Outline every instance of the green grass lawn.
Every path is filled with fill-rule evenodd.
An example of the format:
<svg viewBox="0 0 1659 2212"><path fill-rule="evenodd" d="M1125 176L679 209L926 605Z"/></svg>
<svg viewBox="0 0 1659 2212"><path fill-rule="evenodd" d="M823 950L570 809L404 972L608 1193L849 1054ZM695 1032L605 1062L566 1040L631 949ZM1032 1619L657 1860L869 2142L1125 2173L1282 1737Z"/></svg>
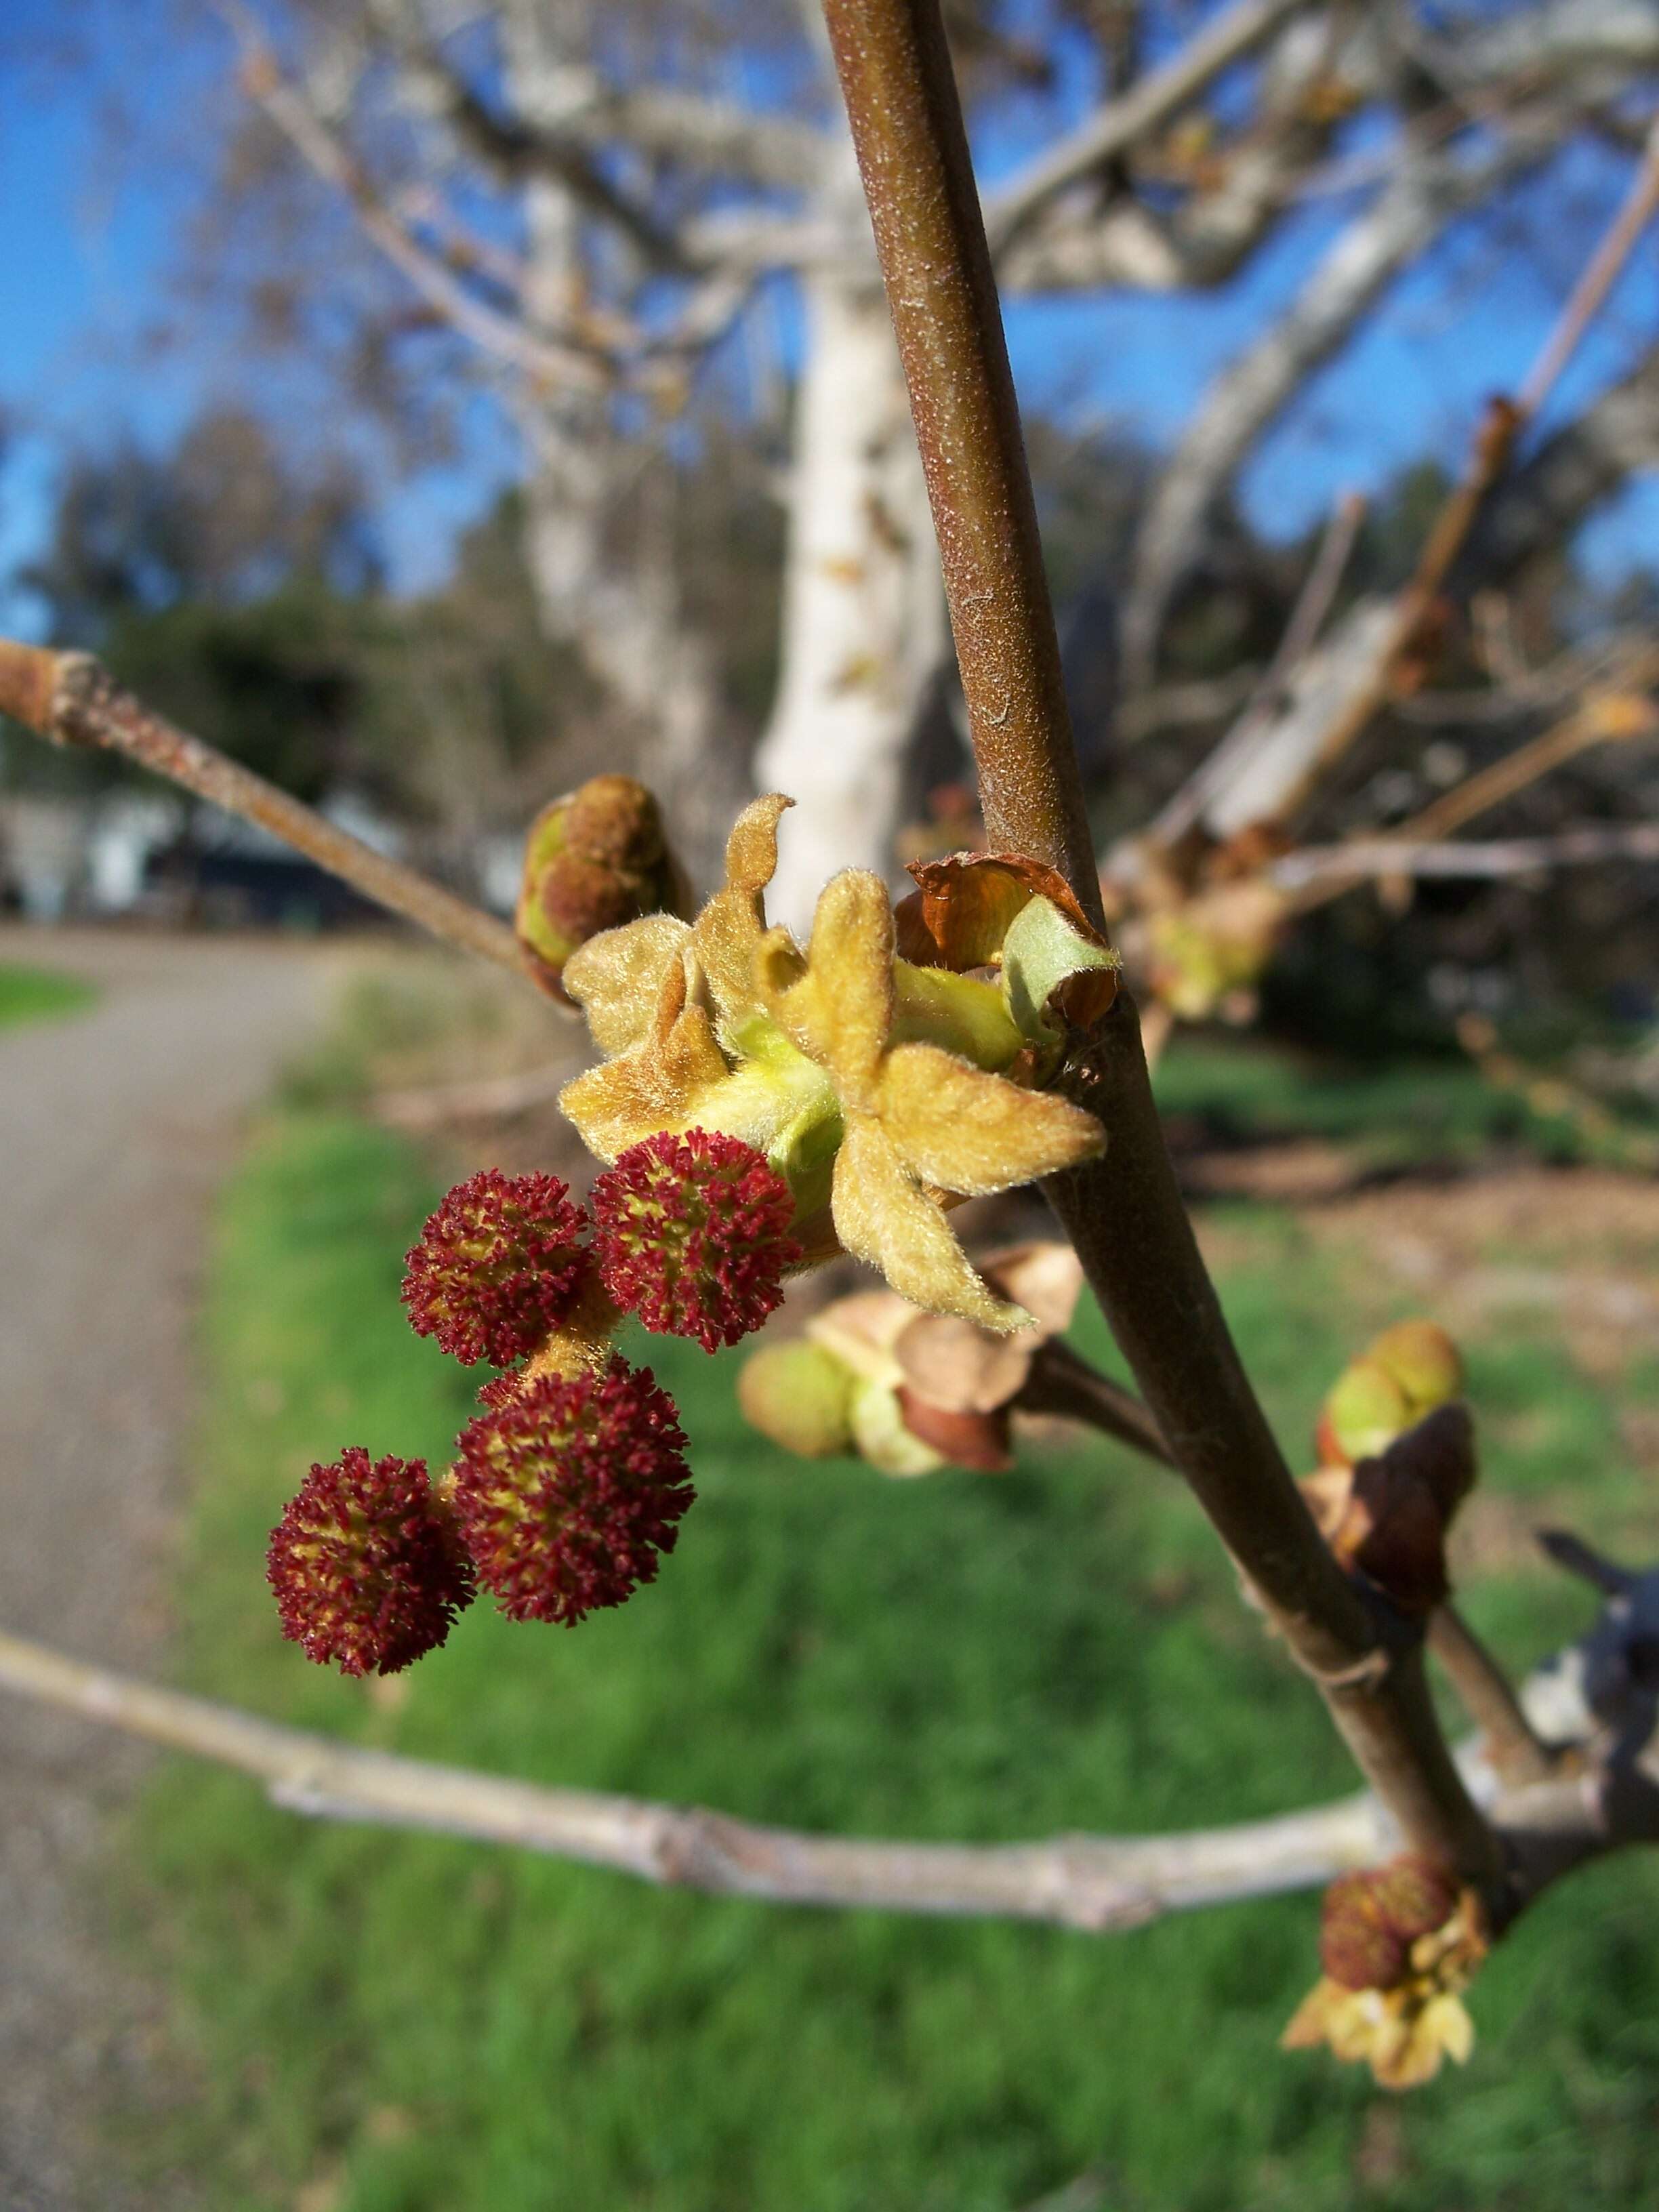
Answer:
<svg viewBox="0 0 1659 2212"><path fill-rule="evenodd" d="M1501 1949L1473 1997L1480 2039L1469 2068L1401 2102L1321 2057L1279 2055L1274 2036L1315 1972L1315 1899L1234 1905L1101 1939L1046 1928L818 1913L652 1890L619 1876L449 1840L309 1823L268 1807L245 1779L173 1761L149 1790L130 1837L125 1910L143 1955L172 1994L177 2035L202 2089L187 2118L131 2124L127 2155L186 2166L213 2207L374 2212L1015 2212L1092 2171L1113 2212L1650 2207L1659 2189L1659 1864L1632 1856L1556 1892ZM261 1574L264 1534L307 1462L350 1443L441 1459L469 1407L466 1377L406 1331L397 1299L401 1256L434 1195L426 1169L397 1140L314 1112L276 1125L223 1204L207 1325L213 1389L198 1495L177 1576L179 1675L194 1686L357 1741L529 1778L705 1802L757 1818L848 1832L991 1839L1215 1821L1290 1808L1352 1784L1314 1698L1258 1632L1207 1532L1168 1477L1091 1441L997 1479L951 1474L894 1484L857 1465L787 1463L738 1422L728 1364L677 1345L650 1351L691 1432L700 1496L658 1585L574 1632L508 1626L481 1606L391 1693L340 1682L281 1643ZM1499 1439L1487 1480L1537 1493L1570 1481L1587 1526L1639 1528L1652 1502L1617 1446L1614 1407L1540 1342L1474 1346L1474 1382ZM1297 1440L1348 1348L1349 1286L1286 1217L1239 1210L1224 1294L1275 1418ZM1573 1589L1530 1571L1471 1591L1474 1616L1517 1659L1585 1618Z"/></svg>
<svg viewBox="0 0 1659 2212"><path fill-rule="evenodd" d="M82 1011L94 1002L97 994L93 986L79 978L54 969L0 961L0 1029L29 1021Z"/></svg>

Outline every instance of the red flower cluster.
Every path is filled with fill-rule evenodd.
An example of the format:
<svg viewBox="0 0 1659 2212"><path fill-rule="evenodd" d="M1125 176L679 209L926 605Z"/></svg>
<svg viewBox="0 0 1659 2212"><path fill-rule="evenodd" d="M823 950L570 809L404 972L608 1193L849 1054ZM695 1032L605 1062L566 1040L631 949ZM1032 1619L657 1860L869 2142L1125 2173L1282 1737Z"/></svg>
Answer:
<svg viewBox="0 0 1659 2212"><path fill-rule="evenodd" d="M653 1332L693 1338L708 1352L735 1344L761 1324L781 1301L783 1277L802 1257L801 1248L788 1236L794 1205L789 1186L757 1151L736 1138L694 1127L682 1135L661 1132L630 1147L596 1182L593 1192L596 1236L605 1287L618 1305L636 1314Z"/></svg>
<svg viewBox="0 0 1659 2212"><path fill-rule="evenodd" d="M474 1598L474 1575L452 1518L429 1489L424 1462L388 1456L374 1462L366 1450L352 1447L331 1465L314 1464L272 1534L268 1555L268 1580L276 1594L284 1635L319 1663L336 1662L346 1675L396 1673L444 1642L456 1616Z"/></svg>
<svg viewBox="0 0 1659 2212"><path fill-rule="evenodd" d="M1389 1989L1402 1980L1410 1967L1413 1944L1443 1928L1458 1907L1458 1888L1455 1878L1437 1863L1419 1854L1407 1853L1377 1869L1358 1871L1339 1878L1326 1892L1322 1905L1320 1945L1322 1965L1329 1979L1350 1990Z"/></svg>
<svg viewBox="0 0 1659 2212"><path fill-rule="evenodd" d="M647 1370L635 1370L614 1357L604 1371L536 1377L519 1395L474 1420L460 1437L454 1503L477 1574L508 1618L573 1624L592 1611L619 1603L657 1575L659 1556L674 1549L679 1520L694 1499L674 1404Z"/></svg>
<svg viewBox="0 0 1659 2212"><path fill-rule="evenodd" d="M434 1336L443 1348L468 1365L483 1359L502 1367L533 1351L568 1317L590 1277L592 1260L579 1242L587 1224L585 1212L570 1200L567 1183L554 1175L532 1174L514 1177L488 1169L452 1188L407 1256L402 1296L416 1333Z"/></svg>
<svg viewBox="0 0 1659 2212"><path fill-rule="evenodd" d="M403 1296L414 1326L469 1365L483 1359L503 1370L479 1391L480 1413L461 1436L451 1497L430 1489L424 1466L349 1449L334 1467L314 1467L271 1537L268 1567L286 1636L349 1674L394 1671L439 1644L481 1582L510 1618L573 1623L653 1580L694 1496L675 1407L648 1371L600 1358L620 1308L637 1313L650 1329L696 1338L709 1352L755 1329L780 1303L783 1275L802 1255L789 1235L793 1194L760 1153L735 1139L698 1130L653 1137L628 1151L595 1185L595 1232L559 1177L483 1170L450 1191L408 1255Z"/></svg>

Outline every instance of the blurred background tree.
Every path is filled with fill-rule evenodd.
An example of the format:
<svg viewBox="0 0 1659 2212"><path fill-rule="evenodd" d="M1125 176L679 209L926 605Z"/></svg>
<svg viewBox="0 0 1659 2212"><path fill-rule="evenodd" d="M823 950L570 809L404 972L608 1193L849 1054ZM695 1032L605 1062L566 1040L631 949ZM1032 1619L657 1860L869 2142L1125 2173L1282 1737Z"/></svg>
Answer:
<svg viewBox="0 0 1659 2212"><path fill-rule="evenodd" d="M626 758L665 793L684 842L702 864L751 779L798 793L779 893L786 915L837 865L893 866L968 777L929 522L861 200L811 16L769 8L504 0L459 10L428 0L182 7L175 25L197 93L171 262L183 289L171 345L223 348L236 401L208 408L171 450L113 441L60 469L53 542L25 576L64 640L100 638L118 671L185 720L310 792L343 780L472 844L599 765ZM1102 407L1085 364L1034 411L1031 438L1102 846L1155 817L1224 738L1273 654L1317 542L1253 476L1294 435L1364 463L1368 448L1399 456L1346 568L1325 644L1270 713L1276 789L1211 787L1194 828L1219 845L1285 792L1376 671L1381 599L1407 578L1470 422L1460 388L1429 421L1408 385L1443 374L1444 348L1413 364L1426 317L1469 324L1476 350L1540 336L1632 169L1659 51L1659 9L1611 0L1522 0L1449 9L1279 4L1004 7L964 0L950 18L981 149L991 229L1016 333L1136 295L1173 302L1138 375L1154 383L1189 328L1220 365L1167 447ZM1386 827L1540 730L1639 623L1640 581L1583 568L1575 545L1659 451L1659 375L1644 331L1609 319L1589 365L1523 450L1452 577L1437 650L1299 810L1301 837ZM1444 1019L1468 972L1523 954L1528 1000L1565 988L1634 992L1652 906L1641 870L1619 866L1561 878L1547 910L1516 881L1422 887L1397 942L1364 892L1304 924L1272 1000L1362 1032L1410 994L1409 1025ZM438 588L392 589L374 544L389 455L416 472L467 454L483 418L511 487L454 534L451 574ZM1604 747L1514 800L1490 826L1516 835L1650 812L1653 751ZM123 35L97 0L82 0L75 58L108 77ZM252 398L300 359L313 396L299 420ZM137 117L118 161L152 156L161 125ZM1360 387L1330 379L1344 361L1381 364Z"/></svg>

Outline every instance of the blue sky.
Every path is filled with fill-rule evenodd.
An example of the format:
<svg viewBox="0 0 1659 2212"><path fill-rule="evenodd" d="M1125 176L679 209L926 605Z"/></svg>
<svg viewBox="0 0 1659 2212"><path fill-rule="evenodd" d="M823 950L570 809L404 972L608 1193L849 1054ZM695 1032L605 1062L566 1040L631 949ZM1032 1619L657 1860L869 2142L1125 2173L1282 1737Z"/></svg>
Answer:
<svg viewBox="0 0 1659 2212"><path fill-rule="evenodd" d="M205 401L233 399L276 411L306 441L319 400L228 343L222 323L179 312L177 246L198 204L204 180L194 120L221 91L228 49L161 42L125 84L144 111L145 161L111 150L107 87L95 68L36 67L0 52L0 413L10 428L9 453L0 476L0 611L9 623L27 618L3 580L40 540L64 453L127 432L161 445ZM1553 184L1547 221L1528 227L1544 258L1532 261L1477 237L1438 255L1400 286L1364 341L1328 369L1247 468L1242 488L1253 514L1276 534L1299 532L1318 520L1340 487L1371 488L1425 451L1455 462L1486 395L1517 380L1540 339L1591 231L1613 205L1626 171L1613 157L1585 158ZM1350 209L1339 201L1315 205L1238 283L1208 298L1103 297L1018 305L1010 314L1011 351L1027 401L1169 441L1218 370L1293 293ZM410 587L441 575L456 529L487 504L515 465L511 441L482 406L463 424L458 454L442 467L400 479L368 446L394 579ZM1659 329L1659 247L1651 232L1551 405L1546 429L1629 364ZM1637 483L1589 532L1587 550L1602 572L1659 558L1659 484ZM8 33L55 19L46 0L12 0ZM1022 151L1014 131L987 153L988 168L1003 168Z"/></svg>

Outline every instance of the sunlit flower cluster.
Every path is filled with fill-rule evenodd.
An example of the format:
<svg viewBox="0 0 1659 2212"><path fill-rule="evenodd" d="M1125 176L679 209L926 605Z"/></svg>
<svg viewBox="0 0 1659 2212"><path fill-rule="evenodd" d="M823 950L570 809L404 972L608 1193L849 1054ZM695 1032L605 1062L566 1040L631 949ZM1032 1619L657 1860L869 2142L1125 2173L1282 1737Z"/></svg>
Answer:
<svg viewBox="0 0 1659 2212"><path fill-rule="evenodd" d="M659 1556L674 1549L679 1520L694 1499L674 1403L649 1373L613 1358L604 1370L538 1376L472 1422L461 1436L453 1485L454 1509L477 1576L509 1619L574 1623L593 1610L616 1605L656 1577Z"/></svg>
<svg viewBox="0 0 1659 2212"><path fill-rule="evenodd" d="M780 1304L787 1275L844 1250L872 1263L913 1305L878 1291L914 1338L918 1321L969 1332L974 1403L911 1376L883 1340L833 1354L814 1404L888 1472L1008 1464L1008 1405L1030 1354L998 1350L1011 1329L1042 1338L1017 1270L976 1273L946 1218L956 1202L1079 1165L1106 1141L1095 1116L1051 1088L1072 1044L1112 1004L1116 959L1059 880L1015 859L972 855L924 869L903 921L914 960L898 957L899 920L878 877L849 870L825 887L805 949L764 916L783 798L755 801L731 833L724 885L690 922L678 918L681 893L649 795L625 778L602 778L544 812L531 836L519 933L544 982L581 1006L604 1060L564 1091L564 1111L604 1165L586 1210L557 1176L480 1171L449 1192L408 1255L403 1294L413 1327L465 1364L496 1366L445 1477L355 1449L312 1474L273 1534L270 1565L286 1633L350 1673L395 1670L442 1641L456 1613L481 1587L510 1618L571 1623L653 1581L693 1497L675 1407L651 1375L617 1357L612 1341L625 1316L714 1352L758 1328Z"/></svg>
<svg viewBox="0 0 1659 2212"><path fill-rule="evenodd" d="M1021 886L996 946L978 947L975 966L998 969L992 977L899 958L893 907L879 878L854 869L834 878L820 897L807 947L766 922L763 896L775 868L777 823L788 802L776 796L756 801L738 820L727 846L726 884L690 924L659 914L592 939L567 963L563 984L585 1012L605 1060L565 1089L561 1104L592 1151L609 1161L647 1139L697 1127L738 1137L763 1154L793 1193L795 1237L809 1261L842 1249L874 1266L900 1293L921 1307L1005 1330L1025 1324L1023 1310L994 1294L969 1264L946 1218L949 1205L1074 1167L1103 1150L1105 1134L1091 1114L1034 1082L1040 1066L1054 1059L1049 1000L1074 974L1093 968L1109 976L1111 957L1046 900ZM1032 944L1030 963L1002 956L1018 926Z"/></svg>

